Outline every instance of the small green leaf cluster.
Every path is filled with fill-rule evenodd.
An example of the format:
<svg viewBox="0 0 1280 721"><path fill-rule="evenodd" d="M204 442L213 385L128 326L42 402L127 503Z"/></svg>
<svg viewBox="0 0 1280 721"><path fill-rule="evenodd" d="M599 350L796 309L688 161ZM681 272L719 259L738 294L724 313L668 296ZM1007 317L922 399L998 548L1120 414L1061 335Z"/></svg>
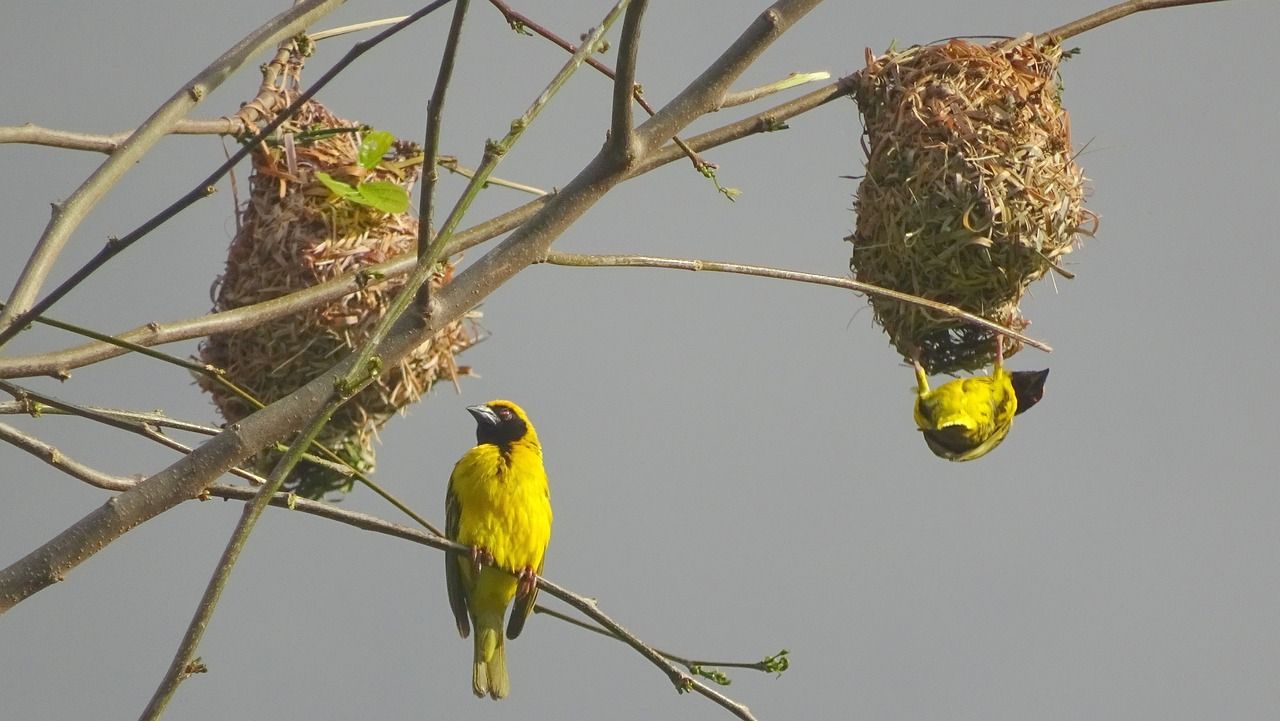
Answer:
<svg viewBox="0 0 1280 721"><path fill-rule="evenodd" d="M368 206L390 214L403 213L409 207L409 196L407 191L396 183L384 180L362 181L355 186L336 179L324 172L317 172L315 177L335 195L345 200ZM389 132L381 130L375 130L365 133L358 152L358 162L365 170L372 170L377 166L395 141L395 137Z"/></svg>

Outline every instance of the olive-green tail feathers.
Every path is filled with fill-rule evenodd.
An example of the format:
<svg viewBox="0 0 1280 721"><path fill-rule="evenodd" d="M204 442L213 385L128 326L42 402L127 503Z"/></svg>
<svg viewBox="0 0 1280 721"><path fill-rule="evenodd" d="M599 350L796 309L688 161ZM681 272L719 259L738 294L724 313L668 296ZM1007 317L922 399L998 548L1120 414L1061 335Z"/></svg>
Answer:
<svg viewBox="0 0 1280 721"><path fill-rule="evenodd" d="M500 614L494 623L490 623L491 619L476 619L476 631L474 641L473 691L477 697L489 696L495 700L504 698L508 695L510 687L505 660L505 649L502 631L502 618Z"/></svg>

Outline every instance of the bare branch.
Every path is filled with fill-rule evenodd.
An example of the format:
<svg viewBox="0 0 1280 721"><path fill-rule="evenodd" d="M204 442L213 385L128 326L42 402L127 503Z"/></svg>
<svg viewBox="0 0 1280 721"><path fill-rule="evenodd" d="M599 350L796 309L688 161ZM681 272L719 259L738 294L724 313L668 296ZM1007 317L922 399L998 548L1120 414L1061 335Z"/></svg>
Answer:
<svg viewBox="0 0 1280 721"><path fill-rule="evenodd" d="M780 660L788 654L786 650L762 660L753 662L733 661L703 661L686 657L652 646L653 650L665 658L686 667L690 672L707 677L717 676L723 679L716 682L722 685L728 685L727 677L722 674L710 674L711 667L738 668L769 673L782 673L789 664ZM598 625L581 620L539 604L534 606L533 612L551 617L577 627L614 640L622 640L606 629Z"/></svg>
<svg viewBox="0 0 1280 721"><path fill-rule="evenodd" d="M425 255L434 237L434 194L439 175L437 167L443 107L459 46L462 28L469 5L469 0L457 0L432 95L429 101L425 130L423 170L419 204L420 212L419 234L417 244L419 256ZM429 293L431 284L423 285L423 293Z"/></svg>
<svg viewBox="0 0 1280 721"><path fill-rule="evenodd" d="M120 179L129 170L194 107L238 69L263 50L300 31L341 4L341 0L309 0L298 4L268 21L230 49L171 96L64 202L55 205L53 216L21 273L4 310L0 312L0 344L24 313L30 309L64 245L90 211Z"/></svg>
<svg viewBox="0 0 1280 721"><path fill-rule="evenodd" d="M683 259L636 255L590 255L549 251L543 260L547 264L575 267L641 267L730 273L836 287L892 299L930 309L1006 336L1046 352L1051 352L1052 348L1045 343L953 306L906 293L850 279L761 266L693 259Z"/></svg>
<svg viewBox="0 0 1280 721"><path fill-rule="evenodd" d="M395 24L405 20L408 16L396 16L338 27L309 33L307 37L313 41L319 41L343 35Z"/></svg>
<svg viewBox="0 0 1280 721"><path fill-rule="evenodd" d="M706 70L653 117L637 128L639 139L645 148L655 147L676 134L694 120L719 105L732 84L772 43L818 4L821 0L779 0L757 17L750 27Z"/></svg>
<svg viewBox="0 0 1280 721"><path fill-rule="evenodd" d="M609 141L626 166L633 161L637 150L633 133L633 122L632 105L635 92L636 68L640 33L643 15L647 6L647 0L635 0L628 9L623 24L619 46L619 62L614 80L611 129Z"/></svg>
<svg viewBox="0 0 1280 721"><path fill-rule="evenodd" d="M34 391L0 380L0 389L14 397L20 403L39 403L72 415L81 417L141 436L168 448L186 454L193 452L191 448L163 434L155 427L147 422L121 417L61 400L53 396ZM257 475L233 466L228 472L253 482L261 480Z"/></svg>
<svg viewBox="0 0 1280 721"><path fill-rule="evenodd" d="M566 51L572 53L576 51L577 47L531 18L515 10L502 0L490 0L490 4L496 8L512 28L526 29L546 39ZM685 152L697 170L705 175L709 169L714 166L698 156L696 152L677 136L673 136L672 141ZM593 58L589 58L586 63L611 80L616 80L616 74L613 69ZM656 112L642 95L640 86L633 83L633 99L651 116Z"/></svg>
<svg viewBox="0 0 1280 721"><path fill-rule="evenodd" d="M574 593L540 576L536 583L543 591L564 601L591 618L666 673L678 692L695 691L726 709L744 721L754 721L754 717L747 706L736 702L698 679L682 671L655 649L642 641L615 621L601 612L594 600Z"/></svg>
<svg viewBox="0 0 1280 721"><path fill-rule="evenodd" d="M20 431L16 428L0 422L0 439L28 453L75 478L100 489L111 491L122 491L133 487L138 482L132 479L108 474L67 457L55 447Z"/></svg>
<svg viewBox="0 0 1280 721"><path fill-rule="evenodd" d="M491 186L504 187L538 196L545 196L549 192L540 188L494 176L490 176L486 183ZM469 179L474 177L476 171L460 164L455 156L441 156L437 162L438 166Z"/></svg>
<svg viewBox="0 0 1280 721"><path fill-rule="evenodd" d="M137 129L110 134L93 134L47 128L27 123L22 125L0 127L0 144L11 143L21 143L65 149L90 151L111 154L117 151L125 141L135 133ZM168 132L172 134L199 135L239 135L250 129L236 117L223 118L203 120L183 119L176 122Z"/></svg>
<svg viewBox="0 0 1280 721"><path fill-rule="evenodd" d="M806 73L792 73L781 80L751 89L727 93L723 98L717 109L718 110L750 103L773 94L808 83L830 79L830 72L822 71Z"/></svg>
<svg viewBox="0 0 1280 721"><path fill-rule="evenodd" d="M1220 2L1224 0L1128 0L1040 34L1037 38L1038 42L1060 41L1070 38L1135 13L1150 10Z"/></svg>

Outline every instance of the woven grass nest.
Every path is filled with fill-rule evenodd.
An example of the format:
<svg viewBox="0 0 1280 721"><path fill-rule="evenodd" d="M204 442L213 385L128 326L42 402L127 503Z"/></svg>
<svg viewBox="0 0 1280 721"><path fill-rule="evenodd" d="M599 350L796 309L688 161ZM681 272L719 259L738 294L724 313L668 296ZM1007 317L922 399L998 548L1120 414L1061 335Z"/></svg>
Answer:
<svg viewBox="0 0 1280 721"><path fill-rule="evenodd" d="M391 180L408 190L417 179L421 164L395 163L417 153L411 143L396 143L386 161L366 173L357 162L360 124L336 118L319 103L309 102L281 128L279 138L293 133L294 142L260 146L254 153L248 200L229 251L225 272L216 283L215 311L223 311L275 298L411 252L416 246L418 223L408 212L393 214L338 198L316 178L317 171L348 180ZM368 336L404 281L374 279L364 288L327 305L245 330L212 335L199 347L200 360L226 370L226 377L267 404L282 398L332 366ZM455 365L454 357L478 341L479 332L472 321L453 322L395 366L385 368L376 381L340 409L318 440L361 471L373 471L375 432L398 411L417 400L440 379L453 379L468 371ZM286 482L286 488L310 499L351 489L352 479L331 469L302 462ZM227 423L236 421L256 410L248 402L208 378L199 377L199 385L208 392ZM454 266L446 262L431 282L435 289L450 281ZM259 471L268 472L278 455L266 451L258 456Z"/></svg>
<svg viewBox="0 0 1280 721"><path fill-rule="evenodd" d="M1097 218L1083 208L1084 178L1071 148L1068 116L1061 104L1058 77L1061 48L1025 38L982 46L958 39L874 56L868 49L866 68L858 72L854 96L863 119L866 171L854 201L857 219L850 264L858 280L951 304L1020 332L1029 324L1018 308L1028 286L1058 264ZM987 367L995 357L993 332L929 310L889 299L870 297L876 320L905 359L917 348L930 373L950 373ZM1006 356L1018 351L1021 343L1006 341Z"/></svg>

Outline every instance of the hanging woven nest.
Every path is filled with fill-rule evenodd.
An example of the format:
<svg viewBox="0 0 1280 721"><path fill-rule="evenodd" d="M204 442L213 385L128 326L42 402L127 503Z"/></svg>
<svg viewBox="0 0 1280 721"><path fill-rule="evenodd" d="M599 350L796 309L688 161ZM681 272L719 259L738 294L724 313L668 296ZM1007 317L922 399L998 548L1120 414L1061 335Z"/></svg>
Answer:
<svg viewBox="0 0 1280 721"><path fill-rule="evenodd" d="M1083 208L1084 178L1071 148L1068 116L1061 104L1059 78L1060 47L1026 38L983 46L958 40L867 57L867 66L857 74L855 98L864 123L866 170L855 200L857 221L850 264L858 280L954 305L1019 332L1028 325L1018 306L1029 285L1058 264L1087 226L1096 226L1096 217ZM885 298L870 297L876 320L905 359L917 348L931 374L985 368L994 358L993 332L920 307ZM1013 355L1022 345L1009 339L1005 355Z"/></svg>
<svg viewBox="0 0 1280 721"><path fill-rule="evenodd" d="M216 312L265 301L351 273L415 250L419 223L407 212L389 213L339 197L316 178L318 172L353 182L392 181L407 191L417 179L421 163L400 162L419 152L411 143L396 143L383 161L367 171L358 162L360 124L337 118L318 103L309 102L278 133L286 142L260 146L254 153L249 198L230 248L225 271L216 284ZM372 278L364 288L329 304L241 331L211 335L200 347L200 361L225 370L227 379L268 404L288 395L329 368L367 338L403 284L403 279ZM374 441L377 430L397 412L418 399L440 379L455 379L469 371L456 365L454 357L478 341L480 332L470 319L450 324L395 366L384 369L376 380L339 410L317 440L366 474L374 469ZM352 478L334 470L303 461L286 482L286 488L310 499L351 489ZM227 423L238 421L256 408L209 378L199 377L199 385L209 393ZM446 262L430 282L434 290L450 281L454 266ZM267 472L279 455L266 451L258 457L258 470Z"/></svg>

